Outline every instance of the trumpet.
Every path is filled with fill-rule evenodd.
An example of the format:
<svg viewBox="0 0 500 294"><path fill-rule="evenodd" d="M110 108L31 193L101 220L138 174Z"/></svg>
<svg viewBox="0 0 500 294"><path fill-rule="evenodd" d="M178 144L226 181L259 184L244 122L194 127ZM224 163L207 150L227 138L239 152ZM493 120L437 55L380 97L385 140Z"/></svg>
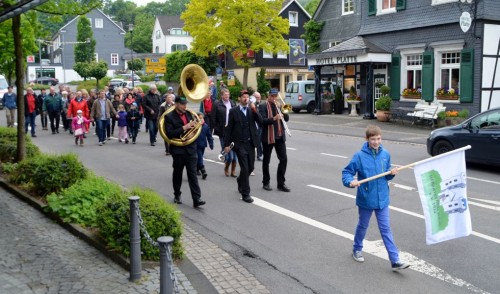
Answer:
<svg viewBox="0 0 500 294"><path fill-rule="evenodd" d="M226 152L225 154L224 150L222 150L220 154L218 156L218 160L220 161L224 161L225 159ZM232 150L234 146L234 142L231 142L230 146L229 144L229 149Z"/></svg>
<svg viewBox="0 0 500 294"><path fill-rule="evenodd" d="M285 102L279 93L278 92L278 96L281 101L280 104L282 104L281 107L276 107L278 114L280 114L280 117L286 132L290 137L292 136L287 124L284 118L283 113L288 113L291 109L292 108L290 104L286 104ZM282 110L279 109L281 108Z"/></svg>

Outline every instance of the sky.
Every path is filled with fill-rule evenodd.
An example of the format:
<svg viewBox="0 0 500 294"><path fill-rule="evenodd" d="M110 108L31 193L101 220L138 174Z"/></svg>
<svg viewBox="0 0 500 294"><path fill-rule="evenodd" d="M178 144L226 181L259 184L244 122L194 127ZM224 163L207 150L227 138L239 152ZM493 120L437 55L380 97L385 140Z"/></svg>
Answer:
<svg viewBox="0 0 500 294"><path fill-rule="evenodd" d="M130 0L133 2L137 4L137 6L144 6L149 3L152 2L157 2L161 3L165 1L163 0L155 0L157 1L151 0Z"/></svg>

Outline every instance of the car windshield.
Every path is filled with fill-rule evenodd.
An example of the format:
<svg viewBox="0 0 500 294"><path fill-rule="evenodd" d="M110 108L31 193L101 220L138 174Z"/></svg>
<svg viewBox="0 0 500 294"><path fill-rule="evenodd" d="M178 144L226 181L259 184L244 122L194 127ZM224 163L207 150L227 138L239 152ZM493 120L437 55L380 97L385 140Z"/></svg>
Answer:
<svg viewBox="0 0 500 294"><path fill-rule="evenodd" d="M470 124L471 128L476 129L500 129L500 110L496 111L494 111L483 114L478 116L472 120Z"/></svg>
<svg viewBox="0 0 500 294"><path fill-rule="evenodd" d="M0 80L0 90L3 90L8 88L8 84L6 80L2 78Z"/></svg>

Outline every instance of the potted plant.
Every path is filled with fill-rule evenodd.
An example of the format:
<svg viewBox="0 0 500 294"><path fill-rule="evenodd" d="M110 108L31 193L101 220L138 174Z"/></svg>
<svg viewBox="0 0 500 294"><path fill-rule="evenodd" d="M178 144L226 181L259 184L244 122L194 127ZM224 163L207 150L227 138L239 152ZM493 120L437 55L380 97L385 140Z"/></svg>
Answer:
<svg viewBox="0 0 500 294"><path fill-rule="evenodd" d="M376 112L376 116L378 121L386 122L389 121L390 117L390 112L392 101L391 97L387 95L390 93L390 87L389 87L385 85L380 88L382 95L375 103Z"/></svg>
<svg viewBox="0 0 500 294"><path fill-rule="evenodd" d="M421 88L416 89L410 88L405 88L402 93L402 97L403 97L406 99L421 99Z"/></svg>
<svg viewBox="0 0 500 294"><path fill-rule="evenodd" d="M442 111L437 114L438 119L437 120L437 126L440 127L456 125L461 123L469 117L469 113L467 109L463 109L459 111L455 110L446 111Z"/></svg>
<svg viewBox="0 0 500 294"><path fill-rule="evenodd" d="M335 102L334 110L335 114L342 114L344 106L342 91L340 88L341 87L336 87L335 91L335 95L334 104Z"/></svg>
<svg viewBox="0 0 500 294"><path fill-rule="evenodd" d="M438 88L436 91L436 98L439 100L458 100L459 96L458 91L453 88Z"/></svg>

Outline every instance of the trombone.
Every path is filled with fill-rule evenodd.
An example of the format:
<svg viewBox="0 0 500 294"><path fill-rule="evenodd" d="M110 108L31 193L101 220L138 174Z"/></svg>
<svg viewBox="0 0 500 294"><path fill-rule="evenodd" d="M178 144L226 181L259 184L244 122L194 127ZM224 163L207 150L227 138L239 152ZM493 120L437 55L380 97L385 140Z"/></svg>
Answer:
<svg viewBox="0 0 500 294"><path fill-rule="evenodd" d="M286 132L290 137L292 136L287 124L284 118L283 113L289 113L292 108L293 107L289 104L286 104L284 100L281 96L279 92L278 91L278 96L281 101L280 104L282 104L281 107L276 107L278 114L280 114L280 117Z"/></svg>

